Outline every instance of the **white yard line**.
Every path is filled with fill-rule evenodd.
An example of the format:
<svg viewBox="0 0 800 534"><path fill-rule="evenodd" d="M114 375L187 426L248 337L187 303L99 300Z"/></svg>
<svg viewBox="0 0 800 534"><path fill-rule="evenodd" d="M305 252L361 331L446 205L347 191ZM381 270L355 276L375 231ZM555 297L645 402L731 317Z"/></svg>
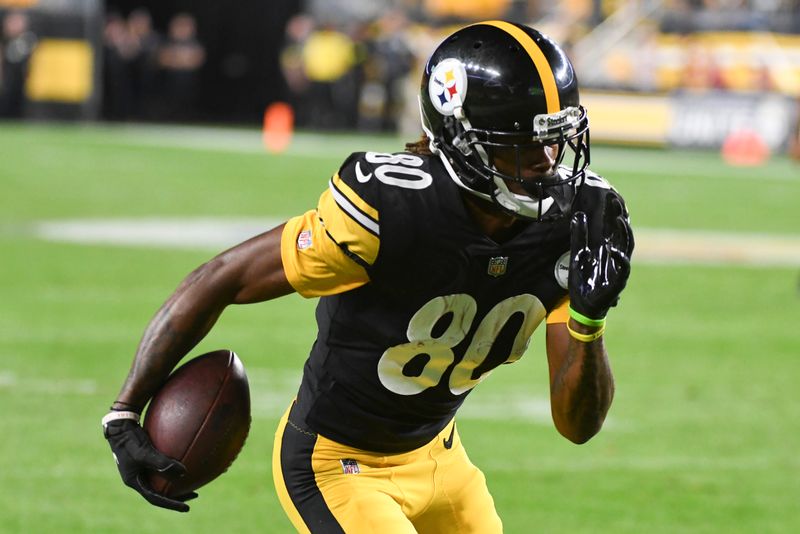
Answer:
<svg viewBox="0 0 800 534"><path fill-rule="evenodd" d="M0 370L0 390L21 391L27 394L54 395L90 395L95 394L98 390L97 384L94 380L86 379L51 379L22 377L10 371Z"/></svg>
<svg viewBox="0 0 800 534"><path fill-rule="evenodd" d="M634 260L650 263L667 264L673 263L717 265L780 266L800 266L800 236L696 231L687 231L652 229L636 229L636 249L634 253Z"/></svg>
<svg viewBox="0 0 800 534"><path fill-rule="evenodd" d="M221 250L272 228L283 221L275 218L253 219L203 218L184 219L178 218L148 218L144 219L89 219L42 221L34 225L33 232L39 238L51 241L96 244L210 250ZM637 228L634 261L657 264L743 265L759 267L766 266L800 266L800 235L786 235Z"/></svg>
<svg viewBox="0 0 800 534"><path fill-rule="evenodd" d="M182 219L172 218L148 218L144 219L85 219L54 221L43 221L34 225L34 234L40 238L51 241L80 243L87 244L127 245L160 248L205 249L217 250L240 242L273 228L283 221L276 219L225 219L203 218Z"/></svg>

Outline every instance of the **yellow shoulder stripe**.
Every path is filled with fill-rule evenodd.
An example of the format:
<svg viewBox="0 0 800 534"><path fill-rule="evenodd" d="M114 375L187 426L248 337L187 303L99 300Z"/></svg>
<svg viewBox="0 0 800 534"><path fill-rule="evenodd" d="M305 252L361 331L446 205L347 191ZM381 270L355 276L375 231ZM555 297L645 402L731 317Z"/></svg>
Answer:
<svg viewBox="0 0 800 534"><path fill-rule="evenodd" d="M540 77L545 93L545 97L548 113L554 113L560 111L560 100L552 69L544 54L529 35L515 25L502 21L495 20L479 23L496 27L506 32L516 39L527 52L531 58Z"/></svg>
<svg viewBox="0 0 800 534"><path fill-rule="evenodd" d="M379 221L379 211L371 206L365 201L347 184L341 179L338 173L332 178L331 182L334 188L344 196L351 204L376 223Z"/></svg>
<svg viewBox="0 0 800 534"><path fill-rule="evenodd" d="M333 190L329 187L320 197L318 204L318 214L324 229L339 246L346 247L348 251L356 255L370 266L375 262L379 251L380 241L377 223L368 218L362 217L361 221L354 217L352 213L342 206L341 198L337 199Z"/></svg>

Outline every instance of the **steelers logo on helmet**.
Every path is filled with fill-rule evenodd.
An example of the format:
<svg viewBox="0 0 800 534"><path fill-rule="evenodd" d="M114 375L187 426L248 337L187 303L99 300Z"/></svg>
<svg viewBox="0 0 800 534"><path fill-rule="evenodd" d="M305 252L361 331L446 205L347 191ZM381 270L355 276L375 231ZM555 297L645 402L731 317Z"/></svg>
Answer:
<svg viewBox="0 0 800 534"><path fill-rule="evenodd" d="M454 115L455 109L462 106L467 94L467 75L463 64L457 59L449 58L439 62L433 70L429 80L428 88L430 100L437 111L443 115L450 116Z"/></svg>

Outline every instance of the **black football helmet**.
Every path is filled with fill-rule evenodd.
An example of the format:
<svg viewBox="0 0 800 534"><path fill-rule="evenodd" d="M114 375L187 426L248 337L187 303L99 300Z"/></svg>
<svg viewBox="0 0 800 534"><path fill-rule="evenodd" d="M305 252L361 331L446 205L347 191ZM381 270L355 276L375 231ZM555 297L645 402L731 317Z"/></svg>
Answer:
<svg viewBox="0 0 800 534"><path fill-rule="evenodd" d="M568 214L589 162L589 130L586 110L580 105L577 80L571 63L561 48L552 40L538 31L523 25L501 21L486 21L463 28L446 38L430 56L422 78L420 100L422 126L429 139L432 152L439 155L452 178L462 187L516 216L536 220L550 219ZM558 147L554 172L549 175L523 178L524 151L554 145ZM509 154L516 154L516 174L503 173L495 167L495 158L499 153L507 160ZM519 194L520 186L508 186L516 181L527 194Z"/></svg>

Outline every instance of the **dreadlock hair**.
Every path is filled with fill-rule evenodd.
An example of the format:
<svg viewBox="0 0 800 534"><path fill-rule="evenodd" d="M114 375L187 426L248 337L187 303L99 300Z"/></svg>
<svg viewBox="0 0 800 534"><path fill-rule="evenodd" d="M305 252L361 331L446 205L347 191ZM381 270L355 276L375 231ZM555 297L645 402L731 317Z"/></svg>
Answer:
<svg viewBox="0 0 800 534"><path fill-rule="evenodd" d="M411 142L407 142L405 145L405 151L411 153L419 155L428 156L434 155L433 154L430 149L430 141L428 137L423 133L419 139L415 141Z"/></svg>

